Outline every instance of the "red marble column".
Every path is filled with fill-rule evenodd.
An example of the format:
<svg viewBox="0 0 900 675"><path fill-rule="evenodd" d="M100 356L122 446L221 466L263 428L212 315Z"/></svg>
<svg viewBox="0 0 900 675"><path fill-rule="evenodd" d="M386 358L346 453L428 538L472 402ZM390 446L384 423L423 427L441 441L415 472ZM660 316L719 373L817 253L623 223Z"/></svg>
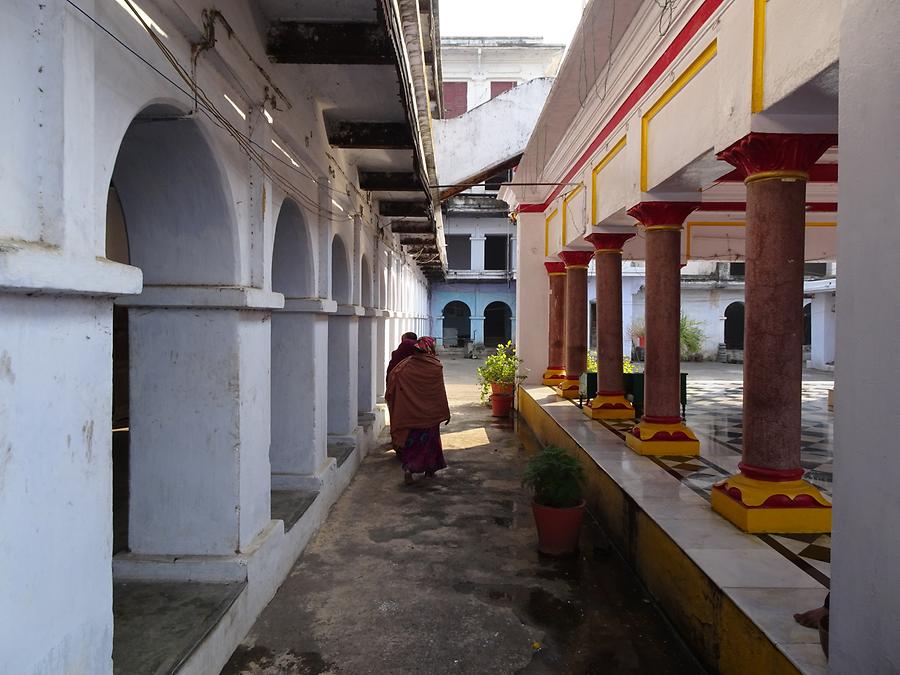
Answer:
<svg viewBox="0 0 900 675"><path fill-rule="evenodd" d="M565 345L564 335L565 325L565 297L566 279L565 262L545 262L545 267L549 276L548 357L548 366L543 375L543 384L550 386L558 386L565 378L565 357L564 353Z"/></svg>
<svg viewBox="0 0 900 675"><path fill-rule="evenodd" d="M802 317L805 214L807 172L828 148L838 142L835 135L751 133L718 155L739 169L746 179L744 387L743 392L743 454L740 474L714 486L712 497L713 508L747 532L830 532L831 506L815 487L802 480L804 471L800 463L801 439L802 365L803 322Z"/></svg>
<svg viewBox="0 0 900 675"><path fill-rule="evenodd" d="M566 271L565 298L565 378L556 389L560 396L571 399L579 397L580 377L587 365L587 273L588 265L593 255L593 251L563 251L558 254L565 264Z"/></svg>
<svg viewBox="0 0 900 675"><path fill-rule="evenodd" d="M627 445L640 454L651 455L699 455L699 440L682 420L680 401L680 307L681 231L684 220L700 204L687 202L642 202L627 212L642 224L646 239L645 314L646 336L646 357L644 375L644 412L641 420L626 437Z"/></svg>
<svg viewBox="0 0 900 675"><path fill-rule="evenodd" d="M632 404L625 399L623 384L622 321L622 246L635 235L631 233L592 233L585 238L595 246L597 335L597 394L584 409L585 414L595 419L629 419L635 416Z"/></svg>

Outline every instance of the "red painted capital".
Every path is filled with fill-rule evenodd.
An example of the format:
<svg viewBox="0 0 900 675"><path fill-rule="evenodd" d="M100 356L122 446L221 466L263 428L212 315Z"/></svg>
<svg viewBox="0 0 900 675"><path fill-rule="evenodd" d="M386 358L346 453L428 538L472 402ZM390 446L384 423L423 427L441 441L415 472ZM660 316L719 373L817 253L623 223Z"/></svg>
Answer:
<svg viewBox="0 0 900 675"><path fill-rule="evenodd" d="M632 233L593 233L583 238L592 243L596 250L619 251L627 241L636 235Z"/></svg>
<svg viewBox="0 0 900 675"><path fill-rule="evenodd" d="M594 254L593 251L571 250L566 250L558 253L558 257L565 263L566 267L573 266L587 266L592 259Z"/></svg>
<svg viewBox="0 0 900 675"><path fill-rule="evenodd" d="M565 263L561 262L557 262L545 262L544 265L548 273L548 274L561 273L565 273Z"/></svg>
<svg viewBox="0 0 900 675"><path fill-rule="evenodd" d="M763 133L751 132L726 149L717 154L717 158L735 166L743 178L770 171L790 171L807 173L828 148L837 144L838 138L836 134Z"/></svg>
<svg viewBox="0 0 900 675"><path fill-rule="evenodd" d="M659 226L668 225L681 226L690 213L700 206L699 202L648 201L639 203L628 210L628 215L636 219L645 226Z"/></svg>

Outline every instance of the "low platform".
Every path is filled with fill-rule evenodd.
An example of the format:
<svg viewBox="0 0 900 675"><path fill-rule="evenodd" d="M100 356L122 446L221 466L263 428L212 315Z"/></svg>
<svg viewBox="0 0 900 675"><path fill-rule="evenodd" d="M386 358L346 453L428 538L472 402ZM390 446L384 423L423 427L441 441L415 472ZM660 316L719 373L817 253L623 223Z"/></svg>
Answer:
<svg viewBox="0 0 900 675"><path fill-rule="evenodd" d="M115 675L133 675L140 673L159 675L175 673L215 627L246 587L246 583L221 584L177 582L116 582L113 587L113 607L115 626L113 641L113 661Z"/></svg>
<svg viewBox="0 0 900 675"><path fill-rule="evenodd" d="M291 530L313 503L317 497L319 493L314 491L296 490L271 490L271 516L273 520L283 520L285 532Z"/></svg>
<svg viewBox="0 0 900 675"><path fill-rule="evenodd" d="M559 399L551 388L538 385L519 387L519 415L543 444L555 444L576 453L588 472L586 497L590 509L650 590L689 646L712 672L825 673L826 666L817 631L801 627L793 620L793 613L821 606L827 593L828 577L784 544L783 538L775 535L748 535L738 530L711 509L708 494L713 475L695 483L682 480L682 474L710 468L701 457L642 457L626 447L623 432L628 423L619 421L607 425L587 418L573 402ZM702 454L708 454L704 439Z"/></svg>

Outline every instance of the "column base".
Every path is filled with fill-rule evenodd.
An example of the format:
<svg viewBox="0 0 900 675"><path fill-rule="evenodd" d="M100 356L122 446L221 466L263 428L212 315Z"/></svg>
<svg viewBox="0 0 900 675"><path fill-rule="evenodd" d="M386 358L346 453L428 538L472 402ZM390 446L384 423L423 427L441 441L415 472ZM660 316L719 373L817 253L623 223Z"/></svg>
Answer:
<svg viewBox="0 0 900 675"><path fill-rule="evenodd" d="M555 389L557 395L563 398L570 399L577 399L580 395L580 380L564 379L560 383Z"/></svg>
<svg viewBox="0 0 900 675"><path fill-rule="evenodd" d="M659 422L649 421L645 416L626 436L626 444L638 454L658 456L669 455L683 455L694 456L700 454L700 443L693 431L682 421L674 422Z"/></svg>
<svg viewBox="0 0 900 675"><path fill-rule="evenodd" d="M786 481L763 481L738 474L715 484L711 491L711 504L713 509L741 530L750 533L830 533L832 528L832 506L816 487L804 480Z"/></svg>
<svg viewBox="0 0 900 675"><path fill-rule="evenodd" d="M632 419L636 416L633 405L621 394L615 395L603 395L597 394L583 409L584 414L595 420L609 420Z"/></svg>
<svg viewBox="0 0 900 675"><path fill-rule="evenodd" d="M542 383L547 386L555 387L565 381L565 370L560 368L548 368L544 373L542 379Z"/></svg>

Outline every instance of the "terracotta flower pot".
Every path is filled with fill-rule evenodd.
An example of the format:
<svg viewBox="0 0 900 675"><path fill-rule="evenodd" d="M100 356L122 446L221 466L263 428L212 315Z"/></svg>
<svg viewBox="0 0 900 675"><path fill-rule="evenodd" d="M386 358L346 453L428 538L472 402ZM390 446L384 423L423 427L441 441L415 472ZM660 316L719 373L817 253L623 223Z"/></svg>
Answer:
<svg viewBox="0 0 900 675"><path fill-rule="evenodd" d="M514 385L511 383L491 383L491 389L493 394L512 395L514 390Z"/></svg>
<svg viewBox="0 0 900 675"><path fill-rule="evenodd" d="M538 548L541 553L553 556L560 556L575 553L578 547L580 528L584 516L585 502L581 502L578 506L569 508L556 508L544 506L532 501L532 507L538 533Z"/></svg>
<svg viewBox="0 0 900 675"><path fill-rule="evenodd" d="M492 415L494 417L509 417L513 400L513 396L510 394L492 394L490 398L491 399Z"/></svg>

